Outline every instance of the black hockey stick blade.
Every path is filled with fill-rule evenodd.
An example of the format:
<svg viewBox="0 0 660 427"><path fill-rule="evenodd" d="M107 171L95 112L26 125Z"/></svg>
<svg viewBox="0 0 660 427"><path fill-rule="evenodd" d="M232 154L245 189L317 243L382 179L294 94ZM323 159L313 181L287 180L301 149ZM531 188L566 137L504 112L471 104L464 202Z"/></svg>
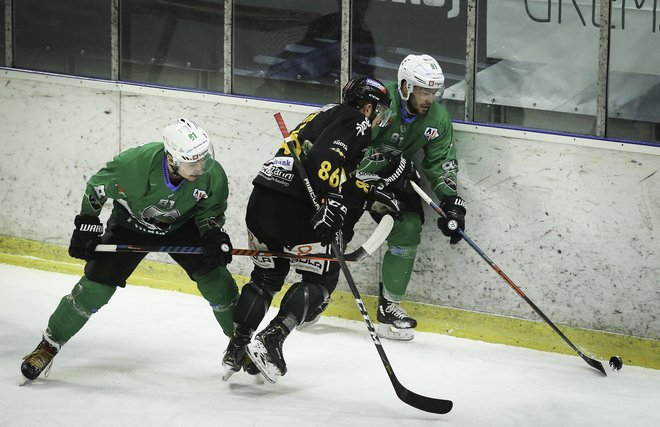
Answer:
<svg viewBox="0 0 660 427"><path fill-rule="evenodd" d="M451 400L439 399L420 395L411 391L402 385L394 375L389 375L397 395L403 402L411 406L426 412L440 414L446 414L451 411L453 407L453 403Z"/></svg>
<svg viewBox="0 0 660 427"><path fill-rule="evenodd" d="M607 374L601 362L591 358L578 351L579 356L589 365L594 368L600 371L603 375L607 376Z"/></svg>

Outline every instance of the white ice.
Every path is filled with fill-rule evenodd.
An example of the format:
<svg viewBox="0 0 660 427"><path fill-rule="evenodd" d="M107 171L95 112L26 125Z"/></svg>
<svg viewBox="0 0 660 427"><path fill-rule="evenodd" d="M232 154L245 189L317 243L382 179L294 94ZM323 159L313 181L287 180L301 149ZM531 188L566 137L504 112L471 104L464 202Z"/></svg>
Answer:
<svg viewBox="0 0 660 427"><path fill-rule="evenodd" d="M221 333L206 302L200 297L130 285L117 291L112 300L58 353L49 376L20 387L20 359L37 345L49 317L63 295L68 294L79 277L0 265L0 426L6 426L286 426L550 426L660 426L660 371L629 366L603 377L580 358L418 332L414 342L384 342L384 348L402 385L422 395L453 400L455 408L447 415L433 415L408 406L397 398L364 323L324 317L310 332L295 331L285 343L284 351L289 371L277 384L259 383L243 372L234 375L229 382L222 382L220 360L228 340Z"/></svg>

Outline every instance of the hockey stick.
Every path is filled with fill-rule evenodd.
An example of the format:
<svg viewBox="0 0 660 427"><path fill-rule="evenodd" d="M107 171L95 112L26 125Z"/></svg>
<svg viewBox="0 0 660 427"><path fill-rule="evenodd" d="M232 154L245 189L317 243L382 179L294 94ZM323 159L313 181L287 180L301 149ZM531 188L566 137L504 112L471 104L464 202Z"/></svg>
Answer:
<svg viewBox="0 0 660 427"><path fill-rule="evenodd" d="M395 375L377 334L346 263L345 257L341 252L338 243L333 239L331 245L332 252L336 255L337 259L358 307L366 324L374 344L398 397L405 403L416 408L427 412L445 414L451 410L453 405L452 401L427 397L414 393L402 385ZM294 165L302 180L312 203L318 211L320 205L302 163L280 113L276 113L275 118L294 161Z"/></svg>
<svg viewBox="0 0 660 427"><path fill-rule="evenodd" d="M98 244L95 249L96 252L157 252L175 254L203 254L203 247L197 246L170 246L148 245L114 244ZM385 240L391 231L394 222L391 216L386 215L376 228L370 237L355 251L345 255L346 261L355 262L360 261L374 253ZM238 256L267 257L273 257L293 259L301 259L329 261L338 262L337 258L326 254L296 254L284 252L275 252L246 249L232 249L231 254Z"/></svg>
<svg viewBox="0 0 660 427"><path fill-rule="evenodd" d="M601 372L603 375L607 376L606 372L601 362L594 359L590 358L580 351L559 329L524 293L467 235L462 229L458 228L458 231L461 236L480 256L493 270L497 272L518 295L525 300L542 319L580 356L587 364ZM414 182L410 181L413 188L421 198L443 218L448 218L443 210Z"/></svg>

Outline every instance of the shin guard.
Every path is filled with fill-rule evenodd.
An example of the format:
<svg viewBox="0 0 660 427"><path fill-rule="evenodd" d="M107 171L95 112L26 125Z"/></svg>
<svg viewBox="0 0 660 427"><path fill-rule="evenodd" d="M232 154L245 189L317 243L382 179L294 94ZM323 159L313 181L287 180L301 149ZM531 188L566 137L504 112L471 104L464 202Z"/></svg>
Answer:
<svg viewBox="0 0 660 427"><path fill-rule="evenodd" d="M204 298L208 301L212 308L216 320L221 327L225 336L232 337L234 326L233 322L234 312L234 308L238 299L238 288L233 278L227 269L222 267L217 267L203 274L195 275L195 279L197 284L198 289Z"/></svg>
<svg viewBox="0 0 660 427"><path fill-rule="evenodd" d="M83 276L75 286L70 294L62 298L58 306L51 316L48 323L47 335L58 344L63 345L85 325L89 318L108 302L116 290L116 287L104 285L93 281Z"/></svg>

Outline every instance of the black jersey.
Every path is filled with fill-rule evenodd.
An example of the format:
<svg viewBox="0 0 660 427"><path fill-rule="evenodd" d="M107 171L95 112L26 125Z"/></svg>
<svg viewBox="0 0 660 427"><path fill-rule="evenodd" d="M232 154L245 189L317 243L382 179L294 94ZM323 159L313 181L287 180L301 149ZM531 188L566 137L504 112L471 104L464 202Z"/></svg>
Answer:
<svg viewBox="0 0 660 427"><path fill-rule="evenodd" d="M341 193L343 184L353 175L371 141L371 121L354 107L340 104L326 106L321 110L306 117L290 134L316 194L321 195L329 192ZM309 197L293 164L293 158L286 144L282 143L275 156L263 165L253 184L270 188L281 192L300 197Z"/></svg>

